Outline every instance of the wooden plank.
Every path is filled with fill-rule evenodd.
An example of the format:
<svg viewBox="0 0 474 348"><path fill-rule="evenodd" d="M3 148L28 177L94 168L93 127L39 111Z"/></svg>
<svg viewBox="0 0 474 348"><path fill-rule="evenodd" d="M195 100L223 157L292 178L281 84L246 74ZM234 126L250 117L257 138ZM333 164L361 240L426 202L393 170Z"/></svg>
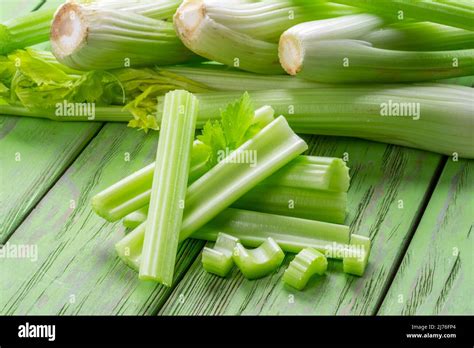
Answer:
<svg viewBox="0 0 474 348"><path fill-rule="evenodd" d="M393 282L382 304L379 314L425 315L452 314L472 315L474 311L474 303L470 297L474 291L473 266L474 245L471 233L473 229L474 205L472 194L474 190L474 162L466 160L455 162L449 159L433 194L431 199Z"/></svg>
<svg viewBox="0 0 474 348"><path fill-rule="evenodd" d="M38 258L34 263L31 259L0 258L0 314L155 314L171 290L150 282L140 282L136 273L120 262L114 251L114 245L123 235L123 229L120 223L108 223L94 214L89 203L93 194L154 160L157 143L157 132L147 135L120 124L107 124L69 168L12 236L9 242L12 246L37 246ZM178 258L177 281L182 276L204 245L199 241L189 241L181 246Z"/></svg>
<svg viewBox="0 0 474 348"><path fill-rule="evenodd" d="M46 192L76 157L83 148L100 128L102 124L94 123L60 123L44 120L4 116L0 116L0 161L1 165L0 176L0 244L4 243Z"/></svg>
<svg viewBox="0 0 474 348"><path fill-rule="evenodd" d="M41 120L0 116L0 164L0 244L4 244L11 234L51 186L58 178L101 126L100 124L62 124ZM8 0L1 3L1 21L28 13L43 2L39 0ZM58 1L50 1L50 6L57 5Z"/></svg>
<svg viewBox="0 0 474 348"><path fill-rule="evenodd" d="M342 263L331 260L327 276L312 279L305 290L300 292L284 286L280 278L293 256L287 255L284 264L274 275L255 281L246 280L235 268L231 277L223 279L205 272L202 267L200 257L196 260L159 313L165 315L217 315L298 314L374 314L390 280L398 266L405 243L411 236L412 226L419 213L426 193L432 183L434 174L441 161L441 156L435 154L365 141L336 138L316 137L312 147L312 154L339 156L349 155L349 165L351 169L352 182L348 196L348 221L354 233L371 236L373 247L369 264L364 277L360 278L342 273Z"/></svg>

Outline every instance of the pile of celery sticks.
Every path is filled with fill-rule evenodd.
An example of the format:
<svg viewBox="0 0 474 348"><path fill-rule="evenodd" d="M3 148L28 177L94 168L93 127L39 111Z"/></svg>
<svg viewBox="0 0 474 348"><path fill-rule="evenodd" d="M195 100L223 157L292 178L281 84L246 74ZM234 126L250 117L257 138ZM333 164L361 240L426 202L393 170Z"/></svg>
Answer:
<svg viewBox="0 0 474 348"><path fill-rule="evenodd" d="M263 277L279 268L286 251L297 254L283 275L284 282L301 290L312 275L325 273L328 258L341 259L345 273L363 275L370 252L370 239L351 233L345 223L350 171L341 159L302 155L308 146L295 133L357 137L431 151L446 155L474 158L473 135L474 29L474 2L466 0L382 0L70 0L56 7L51 6L0 24L0 114L44 118L60 121L87 121L124 122L143 131L160 130L156 161L92 197L93 211L110 222L121 220L132 230L115 246L122 261L138 271L140 279L151 279L171 287L178 244L189 237L215 242L204 248L202 255L203 268L212 273L225 277L235 264L248 279ZM58 105L95 104L93 117L70 113L58 113Z"/></svg>

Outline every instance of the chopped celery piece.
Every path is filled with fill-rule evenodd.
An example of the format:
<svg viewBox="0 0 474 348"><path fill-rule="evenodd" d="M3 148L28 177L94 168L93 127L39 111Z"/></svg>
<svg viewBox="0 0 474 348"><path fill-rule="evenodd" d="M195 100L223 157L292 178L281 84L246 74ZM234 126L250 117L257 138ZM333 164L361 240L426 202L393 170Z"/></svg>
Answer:
<svg viewBox="0 0 474 348"><path fill-rule="evenodd" d="M223 232L239 239L242 244L247 247L257 247L270 237L275 240L284 251L296 253L307 247L313 248L323 253L328 257L339 259L344 258L344 253L334 252L340 249L344 251L349 247L350 235L348 226L334 224L264 213L228 208L222 212L214 219L192 235L193 238L216 242L219 233ZM143 244L144 230L143 223L127 235L118 245L117 250L123 259L125 247L129 246L129 250L135 250ZM131 253L131 260L125 260L128 265L134 266L139 257L136 253Z"/></svg>
<svg viewBox="0 0 474 348"><path fill-rule="evenodd" d="M234 264L232 257L233 252L236 245L239 241L238 239L232 236L228 235L224 233L219 233L215 244L213 248L204 247L202 254L202 261L203 267L207 272L215 274L224 277L229 273L232 268Z"/></svg>
<svg viewBox="0 0 474 348"><path fill-rule="evenodd" d="M88 5L82 5L78 3L68 2L58 8L51 26L51 33L50 38L53 53L60 62L72 68L83 70L92 70L109 69L158 64L162 65L183 63L197 57L185 47L176 35L172 24L166 21L151 18L129 11L109 9L104 6Z"/></svg>
<svg viewBox="0 0 474 348"><path fill-rule="evenodd" d="M134 212L127 215L123 220L123 225L127 228L135 228L147 219L148 211L148 205L145 205L147 206L141 208Z"/></svg>
<svg viewBox="0 0 474 348"><path fill-rule="evenodd" d="M367 265L371 247L371 240L367 237L355 234L352 234L351 237L350 246L352 247L356 246L358 248L352 248L351 250L353 255L343 257L343 272L359 276L362 276L364 273Z"/></svg>
<svg viewBox="0 0 474 348"><path fill-rule="evenodd" d="M333 2L354 6L366 10L394 19L402 21L406 19L414 19L420 21L427 21L470 30L474 30L474 25L473 21L474 15L474 5L472 1L448 0L386 0L382 1L378 0L333 0Z"/></svg>
<svg viewBox="0 0 474 348"><path fill-rule="evenodd" d="M196 181L189 186L186 196L186 207L184 213L180 241L187 238L254 187L307 149L307 144L292 131L284 117L280 116L210 170Z"/></svg>
<svg viewBox="0 0 474 348"><path fill-rule="evenodd" d="M472 110L472 103L474 92L472 88L440 84L428 84L408 85L392 84L394 85L336 86L325 88L254 91L250 94L256 107L263 105L272 105L276 114L285 115L290 125L297 133L355 137L431 151L451 156L455 153L460 157L474 158L474 148L472 144L472 136L474 129ZM201 117L216 119L219 114L219 109L226 105L227 101L238 96L241 92L214 92L199 95Z"/></svg>
<svg viewBox="0 0 474 348"><path fill-rule="evenodd" d="M139 275L140 279L157 281L167 286L172 285L175 262L185 203L185 199L197 113L198 99L188 92L177 90L166 94L165 101L165 116L162 123L156 158L152 189L146 227Z"/></svg>
<svg viewBox="0 0 474 348"><path fill-rule="evenodd" d="M315 274L323 275L326 272L328 263L326 258L323 254L312 248L305 248L295 256L295 258L291 261L282 278L285 283L299 290L305 289L304 288L311 277Z"/></svg>
<svg viewBox="0 0 474 348"><path fill-rule="evenodd" d="M240 242L236 244L233 254L233 260L244 276L248 279L257 279L265 276L276 270L281 264L284 258L284 254L282 250L274 240L269 237L256 249L247 250Z"/></svg>

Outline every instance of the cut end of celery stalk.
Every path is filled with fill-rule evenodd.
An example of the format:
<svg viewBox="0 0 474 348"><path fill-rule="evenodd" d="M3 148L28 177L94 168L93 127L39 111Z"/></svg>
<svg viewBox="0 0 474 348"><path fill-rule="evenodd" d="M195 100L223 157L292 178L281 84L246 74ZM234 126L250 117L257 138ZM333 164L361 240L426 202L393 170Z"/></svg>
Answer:
<svg viewBox="0 0 474 348"><path fill-rule="evenodd" d="M146 226L146 223L143 223L140 225L115 244L115 249L120 259L128 266L137 272L139 270L141 258L142 249Z"/></svg>
<svg viewBox="0 0 474 348"><path fill-rule="evenodd" d="M295 75L301 71L304 59L304 50L299 39L295 35L284 32L280 38L279 46L278 51L280 62L282 66L287 73L291 75Z"/></svg>
<svg viewBox="0 0 474 348"><path fill-rule="evenodd" d="M88 32L88 27L81 10L81 6L77 4L68 2L59 7L54 17L51 28L50 40L54 54L60 59L69 56L86 44Z"/></svg>
<svg viewBox="0 0 474 348"><path fill-rule="evenodd" d="M299 252L289 265L283 276L283 282L299 290L305 289L304 288L311 277L315 274L323 275L326 272L328 263L326 257L318 251L312 248L306 248Z"/></svg>
<svg viewBox="0 0 474 348"><path fill-rule="evenodd" d="M206 10L203 1L199 0L187 0L182 3L175 14L173 20L176 29L182 40L188 43L194 41L198 35L199 30L200 26L205 18L206 14Z"/></svg>
<svg viewBox="0 0 474 348"><path fill-rule="evenodd" d="M361 247L356 249L355 248L353 256L345 257L343 259L343 272L351 274L361 276L365 273L365 271L370 253L371 245L371 240L367 237L355 234L351 234L351 239L350 246L357 246Z"/></svg>

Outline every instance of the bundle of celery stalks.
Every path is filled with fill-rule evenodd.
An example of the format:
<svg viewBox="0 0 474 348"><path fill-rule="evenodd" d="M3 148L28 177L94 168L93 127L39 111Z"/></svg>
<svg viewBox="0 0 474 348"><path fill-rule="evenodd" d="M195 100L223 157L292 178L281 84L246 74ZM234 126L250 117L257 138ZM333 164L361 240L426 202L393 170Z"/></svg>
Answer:
<svg viewBox="0 0 474 348"><path fill-rule="evenodd" d="M121 219L131 231L115 246L119 257L143 278L172 286L178 244L190 237L210 242L201 253L204 270L225 277L235 264L246 278L256 279L274 272L281 266L285 252L297 254L283 275L284 282L300 290L314 274L325 274L328 258L341 259L346 273L362 276L369 260L370 239L350 232L344 224L350 171L342 159L302 155L308 146L296 133L357 137L473 159L474 5L473 1L347 0L87 0L66 2L57 8L41 9L0 25L0 114L44 118L61 121L87 121L128 122L128 126L146 131L160 130L156 161L92 197L92 209L111 223ZM58 111L59 106L92 103L96 106L93 117Z"/></svg>

